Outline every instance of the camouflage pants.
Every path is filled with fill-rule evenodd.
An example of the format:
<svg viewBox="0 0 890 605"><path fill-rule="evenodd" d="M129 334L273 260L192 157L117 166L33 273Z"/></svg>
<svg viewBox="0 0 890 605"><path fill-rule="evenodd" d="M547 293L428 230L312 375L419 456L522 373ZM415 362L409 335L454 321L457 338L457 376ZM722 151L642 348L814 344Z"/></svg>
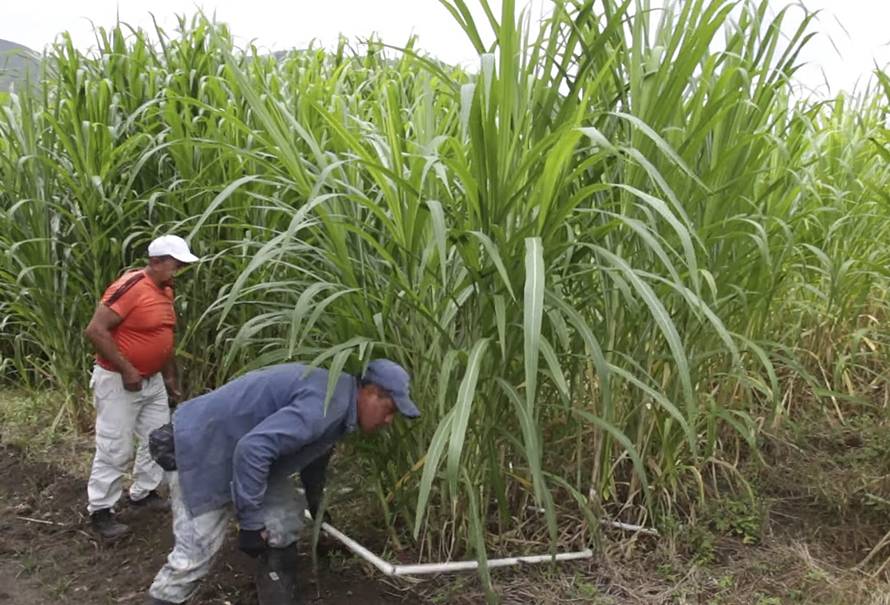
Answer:
<svg viewBox="0 0 890 605"><path fill-rule="evenodd" d="M174 549L168 556L167 561L156 576L149 590L152 597L175 603L183 603L195 592L201 579L208 573L214 556L223 544L227 528L234 515L232 505L193 517L189 513L182 499L178 472L167 473L170 487L173 519ZM303 524L305 501L297 492L293 481L287 476L270 476L264 502L264 518L270 547L283 548L294 543Z"/></svg>

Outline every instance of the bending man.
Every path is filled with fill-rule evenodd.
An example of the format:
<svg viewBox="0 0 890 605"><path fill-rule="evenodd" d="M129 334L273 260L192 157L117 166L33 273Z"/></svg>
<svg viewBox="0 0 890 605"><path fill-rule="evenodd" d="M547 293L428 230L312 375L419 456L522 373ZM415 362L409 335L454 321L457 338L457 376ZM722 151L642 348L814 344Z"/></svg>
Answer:
<svg viewBox="0 0 890 605"><path fill-rule="evenodd" d="M183 403L174 414L172 434L176 454L166 457L155 448L164 429L152 436L154 453L169 469L174 458L176 471L168 474L171 492L175 546L150 588L148 602L157 605L184 602L193 594L224 540L227 523L234 513L239 525L239 549L258 558L257 588L260 605L288 605L296 603L296 538L302 525L303 505L289 476L300 471L310 514L315 515L322 495L327 461L334 444L357 427L367 434L390 425L397 411L409 419L421 414L409 398L409 375L395 362L380 359L370 362L362 378L341 373L325 410L328 372L322 369L309 370L302 364L283 364L248 373L216 390Z"/></svg>

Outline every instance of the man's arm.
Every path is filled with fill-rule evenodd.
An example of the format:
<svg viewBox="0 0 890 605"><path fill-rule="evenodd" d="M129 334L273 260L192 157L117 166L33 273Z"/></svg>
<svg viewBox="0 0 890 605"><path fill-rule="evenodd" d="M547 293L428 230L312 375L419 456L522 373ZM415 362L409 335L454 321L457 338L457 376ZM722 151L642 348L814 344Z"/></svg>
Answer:
<svg viewBox="0 0 890 605"><path fill-rule="evenodd" d="M289 405L269 416L240 439L234 451L233 462L232 497L241 530L261 530L264 526L262 507L270 469L273 463L280 458L298 451L318 438L320 432L319 419L308 413L301 406Z"/></svg>
<svg viewBox="0 0 890 605"><path fill-rule="evenodd" d="M96 351L105 359L115 366L122 376L124 388L131 391L139 391L141 387L142 376L136 369L120 352L111 334L112 330L122 322L123 318L103 303L100 303L84 332L85 336L89 339Z"/></svg>
<svg viewBox="0 0 890 605"><path fill-rule="evenodd" d="M182 401L182 394L180 389L178 377L178 372L175 355L172 351L170 356L162 368L161 371L170 403L174 406Z"/></svg>

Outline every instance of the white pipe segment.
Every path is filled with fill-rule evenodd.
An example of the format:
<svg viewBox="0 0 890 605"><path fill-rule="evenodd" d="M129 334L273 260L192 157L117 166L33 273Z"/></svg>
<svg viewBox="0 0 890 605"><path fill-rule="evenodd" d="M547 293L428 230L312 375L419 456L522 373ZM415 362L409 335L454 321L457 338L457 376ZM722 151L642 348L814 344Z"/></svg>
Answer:
<svg viewBox="0 0 890 605"><path fill-rule="evenodd" d="M659 532L653 528L647 528L643 526L624 523L623 522L607 520L601 520L599 523L627 531L643 533L649 535L658 536Z"/></svg>
<svg viewBox="0 0 890 605"><path fill-rule="evenodd" d="M383 573L388 576L394 576L395 566L379 557L357 542L353 540L335 528L327 522L323 522L321 528L330 536L338 540L354 553L367 561L376 567Z"/></svg>
<svg viewBox="0 0 890 605"><path fill-rule="evenodd" d="M590 558L594 555L591 549L580 551L541 555L520 556L487 560L487 568L507 567L523 563L528 564L565 561ZM397 576L472 570L478 569L479 563L475 560L450 562L394 566L393 575Z"/></svg>
<svg viewBox="0 0 890 605"><path fill-rule="evenodd" d="M640 525L630 524L618 521L601 519L600 524L628 531L643 533L648 535L659 536L657 529L644 527ZM532 506L528 506L527 509L540 513L544 513L545 509L540 507Z"/></svg>
<svg viewBox="0 0 890 605"><path fill-rule="evenodd" d="M339 541L351 551L373 565L386 576L401 576L476 570L479 566L478 561L474 560L404 565L395 565L381 558L328 523L323 521L321 528L326 534ZM566 561L590 558L594 555L592 549L586 549L581 551L558 553L553 555L549 554L511 557L487 560L487 567L492 568L512 566L524 563L529 564ZM311 518L307 510L304 516Z"/></svg>

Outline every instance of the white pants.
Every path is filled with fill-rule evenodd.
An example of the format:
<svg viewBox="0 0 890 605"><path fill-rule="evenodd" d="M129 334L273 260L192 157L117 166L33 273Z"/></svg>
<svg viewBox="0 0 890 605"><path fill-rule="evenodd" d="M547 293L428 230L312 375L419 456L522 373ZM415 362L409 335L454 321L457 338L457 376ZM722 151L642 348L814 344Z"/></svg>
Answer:
<svg viewBox="0 0 890 605"><path fill-rule="evenodd" d="M183 502L178 473L174 471L167 474L170 488L173 520L174 547L165 564L157 574L149 590L151 597L180 604L185 601L197 590L200 581L209 571L214 556L223 544L229 521L235 516L231 505L192 517ZM274 473L269 477L263 507L265 528L268 533L267 544L273 548L284 548L294 543L303 525L305 499L297 493L292 478Z"/></svg>
<svg viewBox="0 0 890 605"><path fill-rule="evenodd" d="M134 436L138 437L138 446L132 473L133 481L130 490L130 499L139 500L158 487L163 478L163 470L151 459L148 449L148 436L151 431L169 422L170 415L166 390L161 374L157 373L142 381L142 389L138 391L127 391L123 385L122 376L118 373L109 371L97 365L94 369L90 383L94 393L94 403L96 410L96 449L88 485L88 509L89 513L113 507L121 496L123 479L133 458Z"/></svg>

